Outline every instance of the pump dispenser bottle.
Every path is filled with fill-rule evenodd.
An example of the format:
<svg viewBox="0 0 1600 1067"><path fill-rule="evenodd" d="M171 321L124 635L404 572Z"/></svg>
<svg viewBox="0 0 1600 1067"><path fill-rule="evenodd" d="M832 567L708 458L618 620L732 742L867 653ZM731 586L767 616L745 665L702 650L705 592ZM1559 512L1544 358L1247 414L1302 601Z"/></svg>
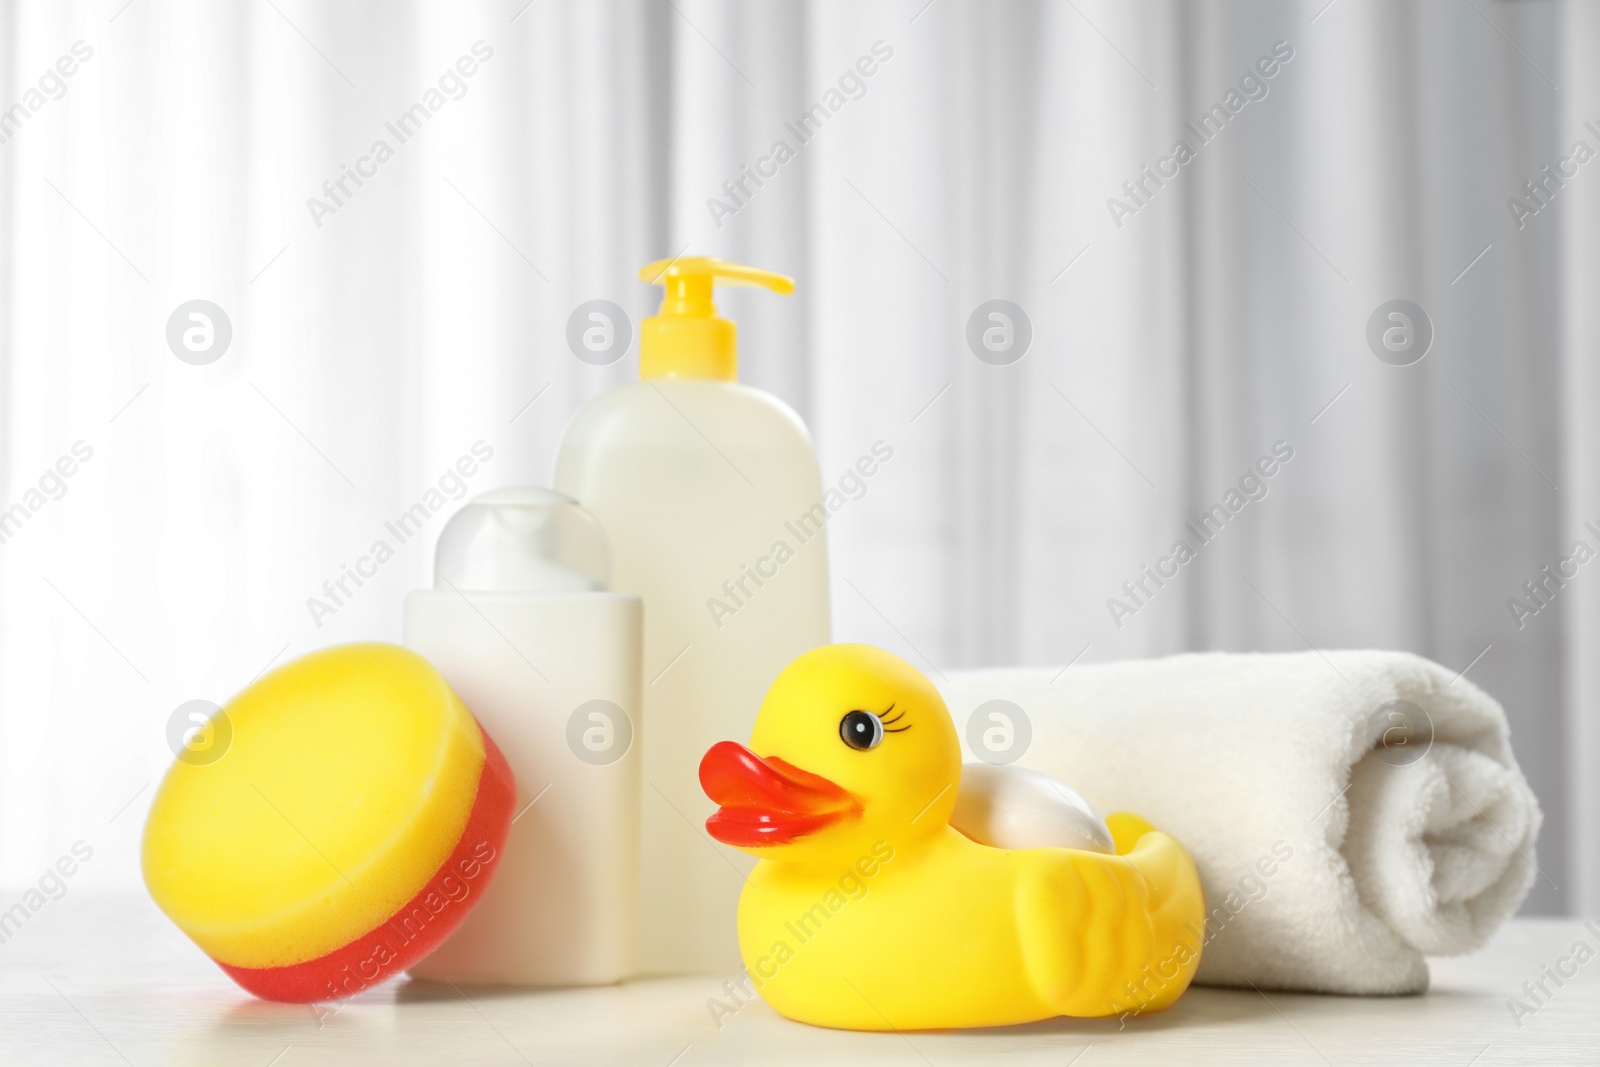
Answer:
<svg viewBox="0 0 1600 1067"><path fill-rule="evenodd" d="M436 588L409 593L404 606L404 643L431 661L498 743L515 775L518 791L515 815L496 877L460 928L410 972L419 977L479 984L548 985L602 984L619 981L635 972L640 798L639 755L641 608L638 596L606 591L609 566L605 536L593 517L568 497L538 488L497 490L474 498L445 524L436 551Z"/></svg>
<svg viewBox="0 0 1600 1067"><path fill-rule="evenodd" d="M742 877L754 861L712 844L702 827L714 808L698 786L699 757L720 738L748 736L764 692L788 661L829 639L828 565L819 469L807 430L795 412L777 398L738 383L736 325L716 315L712 285L760 285L783 295L794 291L792 279L712 258L686 257L649 264L638 277L667 287L660 313L641 324L639 382L622 385L591 400L571 419L557 456L555 487L584 502L610 534L614 588L640 594L644 600L643 839L640 935L641 969L648 972L732 970L740 966L735 922Z"/></svg>

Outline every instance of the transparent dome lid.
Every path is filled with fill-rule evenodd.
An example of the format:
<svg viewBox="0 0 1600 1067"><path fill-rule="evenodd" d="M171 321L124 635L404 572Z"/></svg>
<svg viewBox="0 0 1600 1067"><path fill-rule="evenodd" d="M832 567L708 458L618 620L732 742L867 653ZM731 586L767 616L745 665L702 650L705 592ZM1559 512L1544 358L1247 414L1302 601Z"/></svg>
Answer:
<svg viewBox="0 0 1600 1067"><path fill-rule="evenodd" d="M604 533L595 517L568 496L543 488L508 488L488 492L473 498L449 519L441 533L435 555L435 587L471 592L569 593L605 590L609 579L609 552Z"/></svg>

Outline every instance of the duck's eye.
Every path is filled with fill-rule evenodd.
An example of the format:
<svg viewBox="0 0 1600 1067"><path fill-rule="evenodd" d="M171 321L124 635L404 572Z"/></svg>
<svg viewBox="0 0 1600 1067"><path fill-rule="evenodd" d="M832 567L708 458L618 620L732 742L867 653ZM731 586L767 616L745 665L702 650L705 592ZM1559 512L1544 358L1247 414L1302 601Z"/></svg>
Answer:
<svg viewBox="0 0 1600 1067"><path fill-rule="evenodd" d="M852 710L844 716L840 724L840 736L847 745L858 750L868 750L874 748L884 739L884 729L881 720L873 713L860 710Z"/></svg>

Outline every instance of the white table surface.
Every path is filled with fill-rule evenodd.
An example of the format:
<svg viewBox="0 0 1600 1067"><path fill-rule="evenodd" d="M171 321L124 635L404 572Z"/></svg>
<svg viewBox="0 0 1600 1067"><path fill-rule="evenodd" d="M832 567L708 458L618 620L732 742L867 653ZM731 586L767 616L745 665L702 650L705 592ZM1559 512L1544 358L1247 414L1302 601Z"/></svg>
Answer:
<svg viewBox="0 0 1600 1067"><path fill-rule="evenodd" d="M1349 998L1194 988L1168 1012L1140 1020L1062 1020L1005 1029L946 1033L853 1034L787 1022L757 1000L717 1026L706 1001L722 994L720 976L642 980L609 988L531 992L451 989L400 980L348 1002L338 1013L321 1017L310 1007L257 1002L237 988L143 898L70 895L48 904L0 949L0 1064L240 1065L290 1067L313 1064L629 1064L688 1067L704 1064L993 1063L1093 1067L1110 1063L1321 1064L1600 1064L1600 957L1590 961L1534 1015L1515 1025L1506 1001L1582 939L1599 948L1600 940L1576 921L1523 920L1504 928L1485 951L1469 958L1433 961L1433 992L1417 998Z"/></svg>

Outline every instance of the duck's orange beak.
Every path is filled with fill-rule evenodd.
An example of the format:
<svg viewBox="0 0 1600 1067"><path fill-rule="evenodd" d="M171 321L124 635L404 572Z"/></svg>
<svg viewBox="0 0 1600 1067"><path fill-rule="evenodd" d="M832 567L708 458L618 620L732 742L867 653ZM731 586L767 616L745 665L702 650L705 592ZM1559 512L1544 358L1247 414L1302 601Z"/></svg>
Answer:
<svg viewBox="0 0 1600 1067"><path fill-rule="evenodd" d="M778 846L823 828L842 818L861 813L861 804L853 795L826 778L797 768L776 757L764 759L739 743L724 741L716 743L703 758L698 772L704 792L721 807L705 822L708 833L720 842L738 847Z"/></svg>

